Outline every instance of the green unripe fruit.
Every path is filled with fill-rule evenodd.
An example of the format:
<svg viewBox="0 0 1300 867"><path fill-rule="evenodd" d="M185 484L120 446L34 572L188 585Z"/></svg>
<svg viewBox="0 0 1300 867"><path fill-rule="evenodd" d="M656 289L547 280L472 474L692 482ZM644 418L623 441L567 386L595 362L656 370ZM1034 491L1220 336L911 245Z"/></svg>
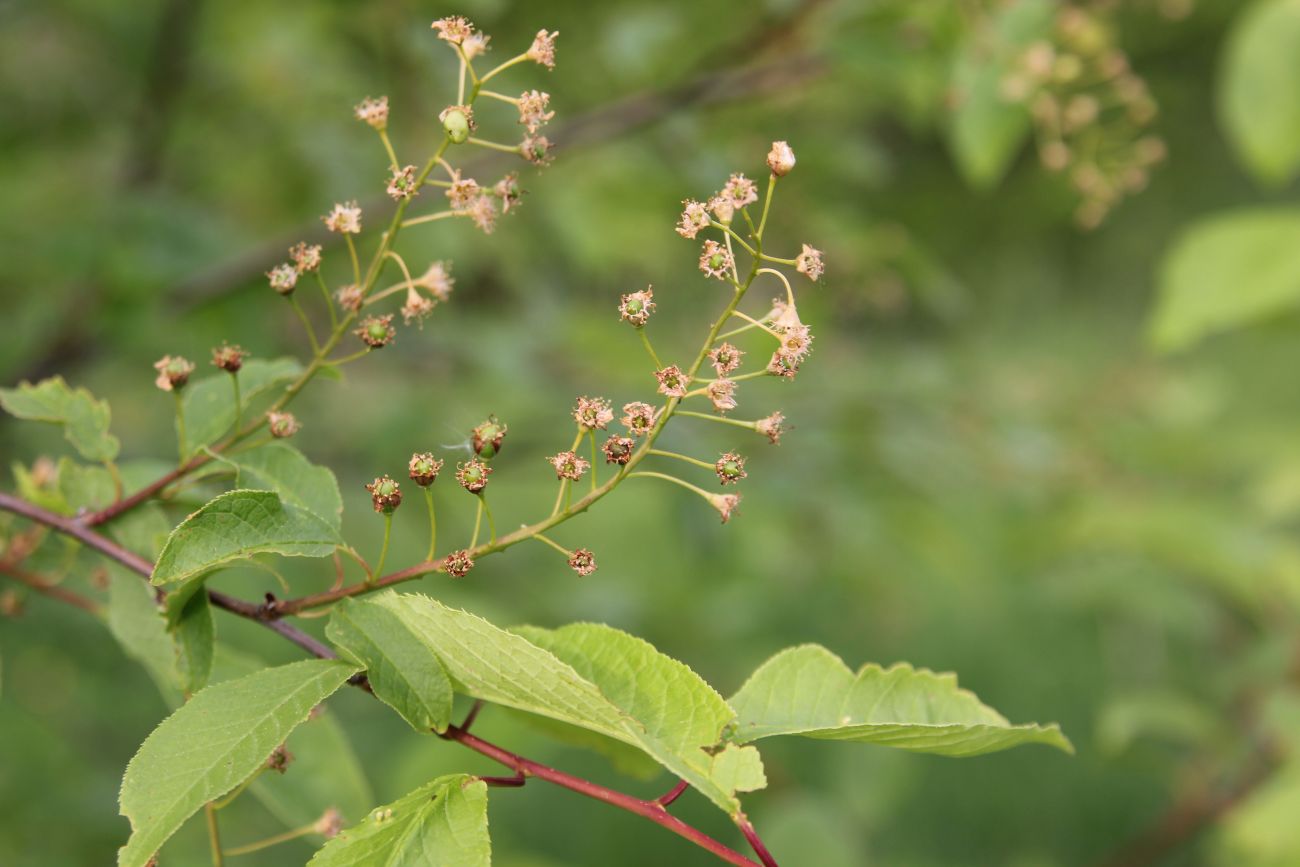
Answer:
<svg viewBox="0 0 1300 867"><path fill-rule="evenodd" d="M450 110L443 119L443 127L449 139L456 144L464 143L468 139L470 130L468 118L461 110Z"/></svg>

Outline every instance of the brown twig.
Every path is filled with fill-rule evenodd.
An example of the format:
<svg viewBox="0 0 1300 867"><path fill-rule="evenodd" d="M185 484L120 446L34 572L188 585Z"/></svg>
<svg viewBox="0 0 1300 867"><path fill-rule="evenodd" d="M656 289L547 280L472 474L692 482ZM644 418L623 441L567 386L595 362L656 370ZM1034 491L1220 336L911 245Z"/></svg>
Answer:
<svg viewBox="0 0 1300 867"><path fill-rule="evenodd" d="M45 577L22 568L18 565L7 560L0 560L0 574L4 574L25 585L40 594L77 607L96 615L102 613L102 606L97 601L61 586Z"/></svg>

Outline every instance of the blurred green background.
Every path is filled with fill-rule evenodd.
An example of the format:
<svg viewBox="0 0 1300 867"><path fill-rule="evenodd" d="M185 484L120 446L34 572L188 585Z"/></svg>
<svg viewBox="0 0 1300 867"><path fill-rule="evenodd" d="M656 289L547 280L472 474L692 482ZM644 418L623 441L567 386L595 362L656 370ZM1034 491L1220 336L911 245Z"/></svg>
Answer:
<svg viewBox="0 0 1300 867"><path fill-rule="evenodd" d="M654 284L659 309L650 331L662 355L692 353L723 297L695 268L697 248L671 231L683 198L708 196L735 170L760 177L770 141L788 138L800 161L778 192L770 238L791 256L804 241L826 251L826 280L796 283L817 347L796 381L744 383L740 418L782 409L795 428L777 448L733 428L681 420L664 442L704 458L735 446L751 457L741 513L724 528L700 500L669 486L629 484L554 536L596 550L600 571L581 580L541 544L485 559L463 583L429 577L413 587L506 624L602 620L646 638L729 694L767 656L790 643L821 642L851 663L904 661L951 672L1014 721L1059 721L1079 749L1074 758L1036 747L959 761L832 742L765 743L769 788L745 800L776 856L787 865L1300 865L1300 764L1290 764L1300 576L1299 316L1300 5L1292 0L1088 3L886 0L646 2L330 2L11 0L0 5L0 291L6 316L0 383L59 374L111 400L125 460L171 456L171 401L152 387L152 361L169 352L206 362L209 347L229 339L262 358L307 352L295 318L261 276L294 240L315 236L332 202L381 194L384 153L350 108L365 95L390 95L393 139L404 162L423 160L454 89L452 57L427 28L433 17L462 12L493 37L493 59L524 49L540 26L561 31L556 70L521 66L500 89L541 87L552 94L557 161L543 172L495 158L474 163L481 181L519 167L528 196L491 237L449 222L411 230L398 245L415 270L437 258L454 261L455 295L423 327L297 401L300 448L340 476L347 534L370 557L382 532L361 484L428 447L455 460L471 426L496 412L511 428L493 483L498 524L507 528L545 513L555 488L540 457L567 446L573 397L599 393L621 403L647 397L644 351L614 312L618 294ZM32 596L21 616L0 620L0 865L109 864L128 830L114 803L123 766L166 709L146 675L84 613ZM1146 123L1086 127L1078 148L1117 149L1158 134L1169 156L1090 232L1078 184L1045 168L1043 129L1008 82L1033 40L1059 41L1071 11L1082 11L1148 86L1159 113ZM711 864L710 857L650 824L536 783L490 796L495 861L505 866ZM330 701L368 783L348 794L355 815L447 770L496 771L458 746L416 736L380 704L348 691ZM671 780L627 781L605 762L489 708L479 723L488 736L537 759L651 796ZM2 421L4 467L64 453L46 428ZM222 644L278 662L296 653L254 626L218 614ZM398 512L392 564L416 562L426 545L419 507ZM233 846L285 827L248 798L225 833ZM164 852L163 865L207 863L201 823L192 822ZM469 532L469 498L448 484L437 489L447 539ZM739 848L744 842L704 800L686 795L681 814ZM264 570L223 572L214 585L251 599L276 585ZM300 593L333 580L317 561L276 563ZM235 863L302 864L312 849L298 841ZM511 141L518 129L505 109L485 125ZM347 255L328 247L325 270L341 283Z"/></svg>

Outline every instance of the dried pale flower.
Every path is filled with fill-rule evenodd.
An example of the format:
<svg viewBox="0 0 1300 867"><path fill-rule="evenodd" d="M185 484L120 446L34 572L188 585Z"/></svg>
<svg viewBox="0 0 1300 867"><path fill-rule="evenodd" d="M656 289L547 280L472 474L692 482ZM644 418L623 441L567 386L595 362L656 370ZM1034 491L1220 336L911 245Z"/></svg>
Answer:
<svg viewBox="0 0 1300 867"><path fill-rule="evenodd" d="M277 412L273 411L267 413L268 430L274 438L281 439L290 438L300 430L300 424L293 414L286 412Z"/></svg>
<svg viewBox="0 0 1300 867"><path fill-rule="evenodd" d="M660 410L644 402L632 402L624 405L623 410L622 424L635 436L639 437L648 433L654 426L658 418Z"/></svg>
<svg viewBox="0 0 1300 867"><path fill-rule="evenodd" d="M390 177L386 190L388 195L395 200L399 201L412 199L419 191L419 187L416 181L416 168L413 164L400 168L392 168Z"/></svg>
<svg viewBox="0 0 1300 867"><path fill-rule="evenodd" d="M789 379L793 379L799 370L800 360L779 349L772 356L766 369L768 374Z"/></svg>
<svg viewBox="0 0 1300 867"><path fill-rule="evenodd" d="M555 115L555 111L547 111L550 97L548 93L535 90L522 92L518 100L519 123L525 126L530 134L535 134L540 126L550 121Z"/></svg>
<svg viewBox="0 0 1300 867"><path fill-rule="evenodd" d="M361 308L364 298L361 288L356 285L348 285L337 290L335 294L336 299L340 307L345 310L352 313L357 313Z"/></svg>
<svg viewBox="0 0 1300 867"><path fill-rule="evenodd" d="M564 451L546 459L555 469L558 479L565 479L578 482L590 467L590 463L577 455L572 451Z"/></svg>
<svg viewBox="0 0 1300 867"><path fill-rule="evenodd" d="M282 262L266 273L270 286L278 293L285 297L293 293L299 278L299 270L292 264Z"/></svg>
<svg viewBox="0 0 1300 867"><path fill-rule="evenodd" d="M714 494L709 497L710 504L720 513L722 523L727 523L738 506L740 502L740 496L735 494Z"/></svg>
<svg viewBox="0 0 1300 867"><path fill-rule="evenodd" d="M212 365L233 374L241 369L244 359L248 353L240 347L223 343L220 347L212 348Z"/></svg>
<svg viewBox="0 0 1300 867"><path fill-rule="evenodd" d="M809 327L802 324L785 326L781 339L781 349L786 354L800 362L805 358L810 350L813 338Z"/></svg>
<svg viewBox="0 0 1300 867"><path fill-rule="evenodd" d="M389 107L387 95L376 99L367 97L353 109L357 119L364 122L380 132L386 130L389 116Z"/></svg>
<svg viewBox="0 0 1300 867"><path fill-rule="evenodd" d="M471 435L471 442L474 452L486 460L493 458L499 452L504 439L508 431L508 426L503 423L494 415L489 415L488 419L473 428Z"/></svg>
<svg viewBox="0 0 1300 867"><path fill-rule="evenodd" d="M796 270L813 281L819 280L824 272L824 266L822 258L822 251L816 249L807 244L803 244L801 252L796 258Z"/></svg>
<svg viewBox="0 0 1300 867"><path fill-rule="evenodd" d="M480 186L474 178L461 178L458 171L445 193L453 209L464 210L480 195Z"/></svg>
<svg viewBox="0 0 1300 867"><path fill-rule="evenodd" d="M327 839L331 839L339 834L343 828L344 820L342 815L335 807L328 807L313 826L313 831Z"/></svg>
<svg viewBox="0 0 1300 867"><path fill-rule="evenodd" d="M399 484L387 475L383 475L365 486L367 491L371 494L374 510L379 513L390 514L401 504L402 498Z"/></svg>
<svg viewBox="0 0 1300 867"><path fill-rule="evenodd" d="M432 23L431 28L438 31L438 38L451 44L460 45L473 34L474 30L473 26L469 20L462 16L447 16Z"/></svg>
<svg viewBox="0 0 1300 867"><path fill-rule="evenodd" d="M715 216L720 223L729 224L733 221L735 207L731 198L721 194L713 196L707 203L707 207Z"/></svg>
<svg viewBox="0 0 1300 867"><path fill-rule="evenodd" d="M757 190L754 182L748 179L741 173L732 174L719 195L729 199L734 209L739 210L758 200Z"/></svg>
<svg viewBox="0 0 1300 867"><path fill-rule="evenodd" d="M660 370L656 371L654 375L658 381L658 392L670 397L685 397L689 380L677 365L670 365Z"/></svg>
<svg viewBox="0 0 1300 867"><path fill-rule="evenodd" d="M699 268L707 276L719 279L726 279L733 266L733 259L727 249L714 240L706 240L699 261Z"/></svg>
<svg viewBox="0 0 1300 867"><path fill-rule="evenodd" d="M296 269L301 273L315 271L320 267L322 249L321 245L309 245L304 242L299 242L289 249L289 255Z"/></svg>
<svg viewBox="0 0 1300 867"><path fill-rule="evenodd" d="M538 31L530 47L525 55L528 59L550 69L554 68L555 39L560 35L558 31L550 33L544 29Z"/></svg>
<svg viewBox="0 0 1300 867"><path fill-rule="evenodd" d="M635 446L635 441L627 437L613 435L601 446L605 455L606 462L619 465L625 465L629 461Z"/></svg>
<svg viewBox="0 0 1300 867"><path fill-rule="evenodd" d="M676 229L677 233L685 238L694 239L700 230L706 228L710 225L710 219L708 213L708 209L705 204L694 200L684 200L684 209L679 219Z"/></svg>
<svg viewBox="0 0 1300 867"><path fill-rule="evenodd" d="M619 307L620 316L625 321L637 328L641 328L645 325L656 306L653 300L653 290L651 286L646 289L622 295Z"/></svg>
<svg viewBox="0 0 1300 867"><path fill-rule="evenodd" d="M785 418L782 412L776 411L770 415L755 422L755 430L759 433L766 436L773 445L779 444L780 438L786 429L784 425Z"/></svg>
<svg viewBox="0 0 1300 867"><path fill-rule="evenodd" d="M712 403L715 410L721 414L736 408L737 404L734 396L737 384L731 380L723 378L710 382L706 388L706 394Z"/></svg>
<svg viewBox="0 0 1300 867"><path fill-rule="evenodd" d="M493 471L490 466L476 458L462 464L458 464L456 475L457 480L464 489L472 493L479 493L488 485L488 478Z"/></svg>
<svg viewBox="0 0 1300 867"><path fill-rule="evenodd" d="M165 391L179 391L186 385L195 368L194 364L183 357L166 355L153 364L158 373L154 383L158 388Z"/></svg>
<svg viewBox="0 0 1300 867"><path fill-rule="evenodd" d="M614 417L610 402L603 398L590 398L583 396L578 398L572 414L578 425L589 432L599 429L605 429Z"/></svg>
<svg viewBox="0 0 1300 867"><path fill-rule="evenodd" d="M722 455L715 464L715 471L722 485L733 484L745 478L747 474L744 468L745 458L734 453L728 452Z"/></svg>
<svg viewBox="0 0 1300 867"><path fill-rule="evenodd" d="M739 367L744 352L728 342L724 342L709 352L708 356L717 374L721 379Z"/></svg>
<svg viewBox="0 0 1300 867"><path fill-rule="evenodd" d="M575 550L568 559L568 565L580 576L586 576L594 572L597 568L593 552L587 549L580 548Z"/></svg>
<svg viewBox="0 0 1300 867"><path fill-rule="evenodd" d="M361 231L361 209L356 201L350 201L346 203L336 203L330 213L322 218L328 230L335 233L356 234Z"/></svg>
<svg viewBox="0 0 1300 867"><path fill-rule="evenodd" d="M410 459L408 466L408 477L421 487L427 487L434 482L443 466L444 462L434 457L432 453L414 453Z"/></svg>
<svg viewBox="0 0 1300 867"><path fill-rule="evenodd" d="M435 261L429 265L425 273L415 280L414 284L429 291L441 302L445 302L449 299L455 280L450 276L448 264L441 261Z"/></svg>
<svg viewBox="0 0 1300 867"><path fill-rule="evenodd" d="M406 300L401 309L404 323L408 325L417 321L422 329L423 320L432 313L435 303L432 299L427 298L419 293L413 284L408 287Z"/></svg>
<svg viewBox="0 0 1300 867"><path fill-rule="evenodd" d="M476 57L485 54L488 50L491 37L479 32L475 32L465 38L461 44L462 51L468 61Z"/></svg>
<svg viewBox="0 0 1300 867"><path fill-rule="evenodd" d="M518 183L518 177L516 173L512 172L506 175L493 186L491 193L501 201L501 213L505 214L520 204L522 199L522 191Z"/></svg>
<svg viewBox="0 0 1300 867"><path fill-rule="evenodd" d="M767 158L767 164L773 176L783 177L792 171L797 162L794 153L787 141L776 141L772 145Z"/></svg>
<svg viewBox="0 0 1300 867"><path fill-rule="evenodd" d="M447 555L444 561L444 568L447 573L454 577L459 578L464 577L474 567L474 562L467 550L459 550Z"/></svg>
<svg viewBox="0 0 1300 867"><path fill-rule="evenodd" d="M478 228L486 234L490 234L495 230L498 214L494 196L487 194L481 194L472 201L465 211Z"/></svg>
<svg viewBox="0 0 1300 867"><path fill-rule="evenodd" d="M288 751L286 745L282 744L275 748L265 762L265 769L273 771L282 774L286 772L294 757L292 753Z"/></svg>
<svg viewBox="0 0 1300 867"><path fill-rule="evenodd" d="M367 316L361 322L358 328L352 332L371 348L381 348L392 343L395 338L395 330L391 324L393 317L392 313L379 316Z"/></svg>
<svg viewBox="0 0 1300 867"><path fill-rule="evenodd" d="M528 135L519 144L520 152L524 159L538 166L546 166L551 160L550 152L552 145L546 137L541 135Z"/></svg>

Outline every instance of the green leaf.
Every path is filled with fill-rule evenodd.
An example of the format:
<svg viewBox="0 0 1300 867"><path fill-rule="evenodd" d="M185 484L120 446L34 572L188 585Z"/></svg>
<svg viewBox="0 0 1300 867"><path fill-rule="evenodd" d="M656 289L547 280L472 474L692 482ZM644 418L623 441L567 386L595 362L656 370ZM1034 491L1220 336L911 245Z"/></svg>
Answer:
<svg viewBox="0 0 1300 867"><path fill-rule="evenodd" d="M1218 95L1221 122L1241 161L1264 183L1280 186L1295 177L1300 165L1300 61L1300 0L1257 0L1240 13L1229 36L1220 75Z"/></svg>
<svg viewBox="0 0 1300 867"><path fill-rule="evenodd" d="M51 377L34 385L24 382L15 389L0 389L0 406L17 418L54 423L63 426L65 437L85 459L99 462L115 460L119 450L119 441L109 433L110 411L107 401L96 400L86 388L71 389L61 377Z"/></svg>
<svg viewBox="0 0 1300 867"><path fill-rule="evenodd" d="M988 20L982 20L971 26L955 57L951 80L951 90L956 100L950 131L950 145L959 170L972 186L984 189L993 187L1002 179L1030 131L1030 118L1024 106L1005 100L1001 85L1028 45L1048 34L1056 6L1047 0L1023 0L1014 3L1001 4Z"/></svg>
<svg viewBox="0 0 1300 867"><path fill-rule="evenodd" d="M735 716L725 702L687 667L663 655L644 642L608 627L582 623L552 632L531 628L509 633L468 612L451 609L425 596L388 593L347 606L353 617L357 606L382 607L405 626L405 632L426 646L438 658L457 692L578 726L639 748L731 814L740 809L732 790L713 781L714 751ZM383 633L373 632L369 638L386 650Z"/></svg>
<svg viewBox="0 0 1300 867"><path fill-rule="evenodd" d="M157 585L183 581L225 564L267 552L288 556L321 557L330 555L342 542L336 530L321 517L294 505L282 503L278 495L269 491L236 490L219 495L185 520L170 534L156 564L150 581Z"/></svg>
<svg viewBox="0 0 1300 867"><path fill-rule="evenodd" d="M608 626L587 623L569 625L556 630L523 627L513 630L570 665L634 722L632 742L727 811L736 810L734 779L741 778L748 783L763 779L761 760L756 750L734 751L717 768L711 751L736 716L721 696L689 667L665 655L645 641ZM715 769L725 774L721 781L714 778Z"/></svg>
<svg viewBox="0 0 1300 867"><path fill-rule="evenodd" d="M319 850L309 863L310 867L490 867L491 857L487 820L487 785L468 775L458 774L440 777L388 805L376 809L360 824L345 830Z"/></svg>
<svg viewBox="0 0 1300 867"><path fill-rule="evenodd" d="M313 513L337 530L341 522L342 500L336 478L328 468L312 464L301 452L288 444L276 442L231 457L219 456L220 461L234 465L238 472L237 487L271 490L279 494L282 502L302 508Z"/></svg>
<svg viewBox="0 0 1300 867"><path fill-rule="evenodd" d="M1011 725L1003 716L981 703L971 692L959 688L954 674L938 674L901 663L886 669L870 663L855 674L836 656L819 645L804 645L783 650L762 665L730 701L739 718L734 740L743 743L774 735L797 734L815 738L875 743L907 750L953 756L972 756L1030 743L1042 743L1073 753L1073 748L1056 725Z"/></svg>
<svg viewBox="0 0 1300 867"><path fill-rule="evenodd" d="M120 812L131 821L132 836L119 852L118 867L142 867L182 823L209 801L222 796L251 776L319 703L339 688L357 670L353 665L335 660L309 660L257 672L239 679L205 688L166 719L150 734L127 766L120 795Z"/></svg>
<svg viewBox="0 0 1300 867"><path fill-rule="evenodd" d="M188 444L187 453L214 442L230 431L235 421L233 386L228 373L222 373L189 383L184 392L184 405ZM243 420L248 421L263 410L269 396L282 384L298 377L302 372L301 364L295 359L282 358L270 360L255 359L246 361L238 374L241 391L241 400L244 405Z"/></svg>
<svg viewBox="0 0 1300 867"><path fill-rule="evenodd" d="M1157 305L1151 328L1154 343L1163 350L1181 349L1208 335L1234 328L1295 307L1300 294L1300 209L1260 208L1211 217L1194 224L1173 243L1160 268Z"/></svg>
<svg viewBox="0 0 1300 867"><path fill-rule="evenodd" d="M154 682L168 705L174 707L180 703L181 695L180 677L176 669L176 654L164 615L155 598L155 590L134 573L112 564L107 567L109 578L109 598L106 614L108 628L127 656L141 664Z"/></svg>
<svg viewBox="0 0 1300 867"><path fill-rule="evenodd" d="M447 675L436 653L421 637L413 632L405 620L390 608L346 600L334 609L326 630L327 637L347 656L365 667L374 694L393 708L418 732L445 732L452 714L453 690Z"/></svg>
<svg viewBox="0 0 1300 867"><path fill-rule="evenodd" d="M110 472L103 465L82 465L65 456L60 459L58 466L58 488L65 502L67 511L73 515L82 509L95 510L105 507L115 499L116 487Z"/></svg>
<svg viewBox="0 0 1300 867"><path fill-rule="evenodd" d="M175 646L177 662L176 666L184 691L193 694L206 686L212 670L215 640L215 628L209 598L201 583L195 582L195 592L184 594L175 591L168 598L169 611L174 610L170 629ZM172 597L178 600L173 606Z"/></svg>
<svg viewBox="0 0 1300 867"><path fill-rule="evenodd" d="M766 787L767 783L761 758L756 748L749 746L739 746L730 742L724 749L713 756L711 776L719 785L728 790L746 792L761 790Z"/></svg>

